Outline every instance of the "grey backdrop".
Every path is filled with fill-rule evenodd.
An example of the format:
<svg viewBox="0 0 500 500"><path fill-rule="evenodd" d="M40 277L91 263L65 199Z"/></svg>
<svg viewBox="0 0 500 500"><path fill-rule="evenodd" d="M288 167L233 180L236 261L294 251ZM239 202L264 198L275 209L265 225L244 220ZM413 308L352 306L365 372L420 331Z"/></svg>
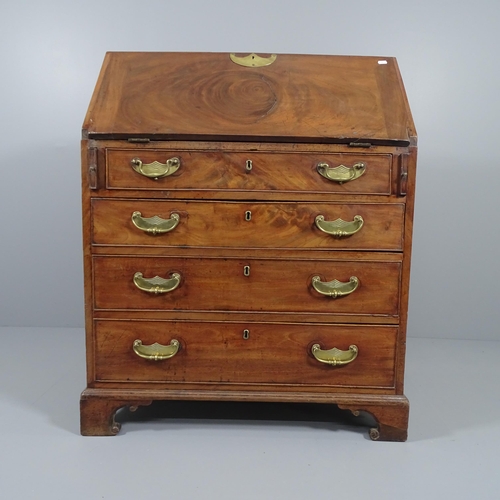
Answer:
<svg viewBox="0 0 500 500"><path fill-rule="evenodd" d="M0 299L0 326L83 326L83 290L81 256L79 151L80 129L105 51L229 51L397 56L419 134L419 156L409 328L411 336L499 339L499 214L500 148L496 147L500 134L500 78L498 53L500 46L500 3L495 0L402 2L394 0L322 1L201 1L61 1L20 0L1 3L0 16L1 49L0 108L0 140L1 162L0 195L1 220Z"/></svg>

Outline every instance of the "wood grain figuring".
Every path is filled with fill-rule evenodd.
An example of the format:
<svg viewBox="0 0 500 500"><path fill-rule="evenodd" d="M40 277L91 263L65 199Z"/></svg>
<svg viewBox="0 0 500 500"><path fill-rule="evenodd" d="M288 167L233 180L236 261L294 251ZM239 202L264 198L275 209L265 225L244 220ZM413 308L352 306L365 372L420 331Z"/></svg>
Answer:
<svg viewBox="0 0 500 500"><path fill-rule="evenodd" d="M280 55L272 65L261 68L243 68L230 61L229 54L143 53L110 53L106 55L105 71L100 80L83 126L85 136L120 138L146 135L160 139L191 138L198 139L248 140L275 139L293 141L351 142L358 140L370 140L384 144L407 145L409 122L404 94L398 84L398 71L394 58L382 58L387 64L379 64L380 57L344 57Z"/></svg>
<svg viewBox="0 0 500 500"><path fill-rule="evenodd" d="M234 152L218 152L143 150L136 150L111 150L107 151L108 189L182 190L220 190L312 192L345 193L390 194L390 177L391 155L341 154L310 153L267 154L250 151L246 153ZM343 165L349 168L361 161L366 162L366 172L358 179L340 184L326 179L317 172L317 163L325 162L334 167ZM133 170L131 161L136 157L146 164L156 161L163 163L174 157L179 158L181 163L179 170L170 176L156 180L145 177ZM249 173L246 168L247 159L252 161L252 169Z"/></svg>
<svg viewBox="0 0 500 500"><path fill-rule="evenodd" d="M396 327L381 326L374 329L370 327L296 324L258 324L170 322L148 322L98 321L96 325L96 368L97 380L104 381L181 382L277 384L307 385L345 387L343 386L393 387ZM174 337L181 343L181 350L171 359L157 362L142 359L133 352L132 345L135 339L140 339L146 345L157 342L167 346ZM352 343L358 346L359 354L353 362L339 368L320 363L311 355L310 348L315 343L319 343L323 349L337 348L346 351ZM249 338L244 340L243 329L249 329Z"/></svg>
<svg viewBox="0 0 500 500"><path fill-rule="evenodd" d="M234 203L179 201L154 202L143 200L116 200L94 199L92 203L93 225L93 243L101 245L125 245L183 247L258 248L326 249L402 250L404 204L356 204L284 203ZM346 238L336 238L321 231L315 224L315 217L322 214L326 220L342 219L351 222L357 214L363 217L364 225L358 233ZM156 215L168 220L173 212L180 215L180 223L173 231L160 235L146 234L133 224L131 216L136 211L140 211L143 217L152 217ZM250 220L245 219L246 212L250 212Z"/></svg>
<svg viewBox="0 0 500 500"><path fill-rule="evenodd" d="M399 285L401 264L396 262L366 262L335 260L283 260L223 258L219 259L185 258L94 257L94 286L95 308L100 309L148 309L196 311L200 310L290 312L367 314L397 316L399 307ZM133 283L133 275L140 271L146 279L158 276L167 280L174 271L182 276L181 284L172 292L157 295L139 290ZM313 289L311 281L316 274L325 282L336 279L347 283L352 275L361 280L358 289L348 296L335 299L320 294ZM250 276L244 276L244 268L250 265Z"/></svg>

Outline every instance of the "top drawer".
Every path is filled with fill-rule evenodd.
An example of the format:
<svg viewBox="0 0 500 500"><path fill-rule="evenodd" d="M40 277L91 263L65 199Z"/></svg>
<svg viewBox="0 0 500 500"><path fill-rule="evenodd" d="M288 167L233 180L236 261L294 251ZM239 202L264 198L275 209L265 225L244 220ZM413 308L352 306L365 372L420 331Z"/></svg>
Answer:
<svg viewBox="0 0 500 500"><path fill-rule="evenodd" d="M225 190L232 191L268 191L389 195L391 191L391 166L392 154L370 154L303 152L296 153L196 151L149 149L108 149L106 153L107 173L107 189L127 189L201 191Z"/></svg>

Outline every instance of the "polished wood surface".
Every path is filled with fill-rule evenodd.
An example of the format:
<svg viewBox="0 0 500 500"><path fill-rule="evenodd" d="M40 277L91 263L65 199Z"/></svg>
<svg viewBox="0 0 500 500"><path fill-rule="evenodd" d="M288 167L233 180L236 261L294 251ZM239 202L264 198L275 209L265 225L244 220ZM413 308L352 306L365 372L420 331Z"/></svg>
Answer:
<svg viewBox="0 0 500 500"><path fill-rule="evenodd" d="M245 68L232 62L227 53L107 53L84 125L84 135L91 137L125 138L146 136L158 139L275 140L349 143L355 141L367 141L404 146L410 143L413 126L406 104L406 97L399 80L399 73L395 58L307 56L279 54L274 64L260 68Z"/></svg>
<svg viewBox="0 0 500 500"><path fill-rule="evenodd" d="M322 387L333 386L340 390L354 386L390 388L394 386L394 370L396 327L381 326L376 328L349 325L335 326L328 325L240 323L156 322L96 321L96 376L99 381L134 382L156 381L177 383L260 384L285 384L303 386L313 385ZM317 342L325 349L337 348L346 351L354 343L359 349L358 357L348 365L336 367L318 362L311 354L311 346ZM147 345L156 343L168 345L172 339L177 339L181 345L179 352L169 360L153 361L142 359L134 353L131 346L137 338ZM248 340L243 337L244 329L249 329Z"/></svg>
<svg viewBox="0 0 500 500"><path fill-rule="evenodd" d="M401 265L397 262L370 262L335 260L310 260L288 259L284 260L232 258L209 259L197 258L175 258L105 257L93 257L95 309L121 309L178 310L295 312L361 314L397 316L399 308L399 288ZM146 279L158 276L167 279L175 272L182 276L180 286L171 292L157 295L139 290L132 282L135 272L141 272ZM325 282L336 280L348 283L351 276L356 276L360 282L358 288L350 295L336 299L320 294L312 288L311 279L317 275ZM244 266L250 266L250 276L244 276Z"/></svg>
<svg viewBox="0 0 500 500"><path fill-rule="evenodd" d="M280 56L267 68L244 68L231 62L227 54L108 53L84 124L82 150L83 227L87 361L87 387L81 397L81 426L83 435L114 435L120 430L113 417L119 407L136 406L160 399L311 402L336 404L350 411L370 411L378 423L369 433L373 440L406 440L409 405L404 393L404 368L416 161L416 133L395 59L390 58L314 56ZM319 214L330 220L363 217L364 225L357 234L339 239L319 231L314 221ZM141 359L132 349L133 341L168 344L175 337L182 346L173 358L160 362ZM178 227L163 235L145 234L131 222L132 213L139 211L144 217L180 215ZM310 352L313 343L321 344L321 349L359 347L358 357L347 366L333 367L319 363ZM358 276L361 285L352 294L335 299L317 293L310 282L316 274L325 282ZM132 280L136 271L149 278L181 273L180 285L169 293L156 295L138 289ZM317 163L349 166L365 162L366 173L354 180L338 184L319 175ZM180 168L171 175L157 180L144 177L132 168L132 160L163 163L174 156L180 158Z"/></svg>
<svg viewBox="0 0 500 500"><path fill-rule="evenodd" d="M112 150L107 152L107 188L112 189L183 190L200 190L207 191L220 190L243 191L267 191L340 193L353 194L390 194L391 155L379 155L311 153L284 153L231 152L227 144L225 152L212 152L163 150ZM173 157L180 158L181 166L173 175L155 180L143 176L132 169L132 160L137 157L144 163L151 163L155 161L162 163ZM343 165L349 168L361 161L366 164L366 171L361 177L349 182L340 183L327 180L318 173L317 168L318 163L326 163L333 167ZM252 170L247 172L246 165L247 160L252 160Z"/></svg>
<svg viewBox="0 0 500 500"><path fill-rule="evenodd" d="M353 204L331 203L256 203L177 201L117 200L101 199L94 198L92 202L93 227L92 242L97 245L122 245L176 247L247 248L319 249L332 250L356 249L367 250L402 250L403 239L404 204ZM138 210L144 218L157 216L168 220L173 212L181 217L178 226L170 232L159 235L146 234L132 223L132 214ZM364 223L359 232L349 237L337 238L321 231L315 224L317 215L323 215L326 220L337 220L352 221L356 215L362 216Z"/></svg>

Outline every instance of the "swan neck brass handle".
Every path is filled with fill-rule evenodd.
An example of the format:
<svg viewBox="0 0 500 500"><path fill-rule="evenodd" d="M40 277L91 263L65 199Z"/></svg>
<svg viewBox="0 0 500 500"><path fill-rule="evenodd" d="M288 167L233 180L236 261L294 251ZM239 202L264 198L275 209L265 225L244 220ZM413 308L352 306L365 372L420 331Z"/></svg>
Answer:
<svg viewBox="0 0 500 500"><path fill-rule="evenodd" d="M180 348L180 344L178 340L174 339L171 340L170 345L166 346L156 343L149 345L144 345L140 339L138 339L133 342L133 349L136 355L144 359L154 361L160 361L169 359L176 355Z"/></svg>
<svg viewBox="0 0 500 500"><path fill-rule="evenodd" d="M343 165L340 165L336 167L332 167L327 163L317 163L317 169L318 173L328 180L342 184L342 183L354 180L358 178L366 172L366 163L362 162L358 162L351 167L347 167Z"/></svg>
<svg viewBox="0 0 500 500"><path fill-rule="evenodd" d="M246 67L260 67L267 66L273 63L277 59L277 55L273 54L267 57L260 56L254 53L252 53L246 56L238 56L234 53L231 53L230 56L231 61L239 65Z"/></svg>
<svg viewBox="0 0 500 500"><path fill-rule="evenodd" d="M348 351L343 351L336 348L335 347L329 350L322 350L320 344L314 344L311 348L311 352L317 361L334 366L340 366L348 364L355 360L358 354L358 347L355 345L350 345Z"/></svg>
<svg viewBox="0 0 500 500"><path fill-rule="evenodd" d="M154 294L161 294L170 292L174 290L179 286L181 279L181 275L178 273L172 273L170 279L167 279L156 276L152 278L144 278L142 273L136 272L133 278L134 283L137 288L143 291Z"/></svg>
<svg viewBox="0 0 500 500"><path fill-rule="evenodd" d="M151 235L160 235L171 231L176 228L180 220L180 216L176 213L172 213L169 219L164 219L156 215L148 218L142 217L141 212L135 211L132 215L132 221L135 227Z"/></svg>
<svg viewBox="0 0 500 500"><path fill-rule="evenodd" d="M341 282L335 279L329 282L322 282L320 276L314 276L312 279L312 285L315 290L319 293L333 298L337 298L342 297L348 295L352 293L358 288L359 284L359 280L356 276L352 276L348 282Z"/></svg>
<svg viewBox="0 0 500 500"><path fill-rule="evenodd" d="M315 220L316 227L317 227L322 231L336 238L343 238L351 236L358 232L363 227L364 221L360 215L356 215L350 223L339 218L333 221L326 221L324 215L318 215Z"/></svg>
<svg viewBox="0 0 500 500"><path fill-rule="evenodd" d="M180 168L181 164L180 158L174 157L167 160L166 163L161 163L157 161L148 164L144 164L138 157L131 160L131 166L136 172L148 178L155 180L172 175L174 173Z"/></svg>

